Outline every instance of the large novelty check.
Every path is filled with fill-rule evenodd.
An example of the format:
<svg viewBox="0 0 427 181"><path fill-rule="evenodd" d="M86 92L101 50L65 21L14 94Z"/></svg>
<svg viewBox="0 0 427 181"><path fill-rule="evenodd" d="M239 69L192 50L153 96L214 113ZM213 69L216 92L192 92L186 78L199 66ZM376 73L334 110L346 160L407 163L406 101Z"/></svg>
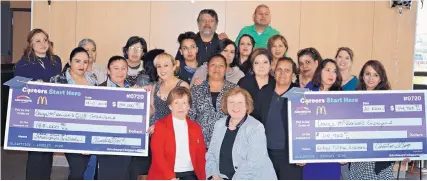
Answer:
<svg viewBox="0 0 427 181"><path fill-rule="evenodd" d="M339 92L307 92L302 96L288 101L289 125L290 163L340 162L379 161L397 161L407 157L413 160L426 159L427 149L426 126L426 91L354 91L348 92L343 91Z"/></svg>
<svg viewBox="0 0 427 181"><path fill-rule="evenodd" d="M5 149L13 150L54 152L118 155L141 156L148 156L148 136L146 132L149 122L149 94L141 89L133 89L87 86L79 86L73 85L29 82L22 88L10 89L7 122L5 144Z"/></svg>

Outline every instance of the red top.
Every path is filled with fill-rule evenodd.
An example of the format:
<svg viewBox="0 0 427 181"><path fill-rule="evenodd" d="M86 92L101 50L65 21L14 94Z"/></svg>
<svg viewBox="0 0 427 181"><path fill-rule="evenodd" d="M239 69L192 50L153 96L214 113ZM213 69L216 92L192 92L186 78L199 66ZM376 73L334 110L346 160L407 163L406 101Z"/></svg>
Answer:
<svg viewBox="0 0 427 181"><path fill-rule="evenodd" d="M152 153L152 162L149 171L147 179L150 180L168 180L172 179L176 177L174 170L176 152L176 148L175 137L172 119L172 115L170 113L169 115L155 123L155 130L152 136L150 145ZM206 163L205 159L206 149L203 136L202 131L199 125L195 122L191 120L187 117L186 119L188 127L189 141L189 150L192 164L196 175L199 180L206 180L205 163Z"/></svg>

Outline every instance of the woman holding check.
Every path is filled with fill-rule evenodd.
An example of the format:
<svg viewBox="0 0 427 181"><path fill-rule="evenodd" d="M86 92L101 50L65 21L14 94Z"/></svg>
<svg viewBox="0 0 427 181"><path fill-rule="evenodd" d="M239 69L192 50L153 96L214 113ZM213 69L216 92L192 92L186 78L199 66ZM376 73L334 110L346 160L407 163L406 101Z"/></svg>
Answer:
<svg viewBox="0 0 427 181"><path fill-rule="evenodd" d="M77 47L71 52L69 62L64 68L63 72L51 78L50 81L52 83L67 84L76 85L95 86L97 81L96 77L93 73L87 72L87 70L89 63L89 56L86 50L81 47ZM82 180L84 177L84 173L89 161L90 155L73 153L65 153L65 156L69 165L69 173L68 180Z"/></svg>
<svg viewBox="0 0 427 181"><path fill-rule="evenodd" d="M137 173L133 172L132 168L133 158L132 156L127 156L105 155L97 155L98 160L99 164L98 179L101 180L137 180ZM108 77L106 81L99 86L123 88L130 88L130 82L126 81L126 77L128 72L128 64L125 58L120 56L114 56L109 59L107 66L108 70Z"/></svg>
<svg viewBox="0 0 427 181"><path fill-rule="evenodd" d="M30 78L34 81L38 81L49 82L51 77L61 73L62 64L60 58L53 53L53 48L49 39L49 35L41 29L34 29L27 35L27 46L21 59L15 64L14 75ZM52 168L53 154L52 152L41 152L29 151L26 167L26 179L31 180L49 180L50 178Z"/></svg>
<svg viewBox="0 0 427 181"><path fill-rule="evenodd" d="M338 91L342 90L341 84L342 82L342 77L338 69L338 65L334 60L330 59L326 59L318 63L318 65L313 77L312 81L307 84L305 88L307 88L313 91ZM303 173L303 180L340 180L341 172L341 168L339 163L309 163L304 166Z"/></svg>
<svg viewBox="0 0 427 181"><path fill-rule="evenodd" d="M376 60L368 60L362 68L359 74L359 78L357 90L364 91L372 91L391 90L391 86L390 86L384 66L380 62ZM386 162L354 162L350 164L350 172L349 174L350 180L390 180L394 179L393 167L395 162L392 161ZM409 158L405 158L402 162L410 162Z"/></svg>

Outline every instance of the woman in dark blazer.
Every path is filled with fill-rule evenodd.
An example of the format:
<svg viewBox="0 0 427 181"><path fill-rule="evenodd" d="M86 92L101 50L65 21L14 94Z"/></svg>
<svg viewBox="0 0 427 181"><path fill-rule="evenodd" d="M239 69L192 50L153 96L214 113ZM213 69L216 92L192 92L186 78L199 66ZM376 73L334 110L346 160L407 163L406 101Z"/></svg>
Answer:
<svg viewBox="0 0 427 181"><path fill-rule="evenodd" d="M44 31L40 29L34 29L27 35L27 46L21 59L15 65L14 75L30 78L34 81L38 81L49 82L50 78L61 73L62 65L60 58L53 54L52 47L49 40L49 35ZM39 152L29 151L26 168L26 180L48 180L50 179L53 157L53 152Z"/></svg>
<svg viewBox="0 0 427 181"><path fill-rule="evenodd" d="M275 84L271 84L267 85L261 89L258 95L258 99L259 101L255 108L260 114L260 122L264 125L266 133L268 153L274 167L277 176L279 180L302 180L302 174L303 164L289 164L289 145L287 140L288 136L288 114L287 99L281 96L293 87L298 87L297 84L292 83L292 78L297 71L296 65L291 58L285 57L278 60L275 68Z"/></svg>
<svg viewBox="0 0 427 181"><path fill-rule="evenodd" d="M197 123L189 119L187 115L191 105L191 95L190 90L184 87L174 87L171 91L167 99L167 103L172 113L155 123L155 131L152 136L150 145L152 152L152 162L147 179L150 180L168 180L172 179L187 180L206 180L205 163L205 159L206 149L201 128Z"/></svg>
<svg viewBox="0 0 427 181"><path fill-rule="evenodd" d="M258 104L258 94L261 89L266 86L275 84L274 77L270 75L272 56L267 49L263 48L256 48L253 52L250 58L251 65L254 73L246 76L239 80L238 85L242 88L248 91L253 99L254 107ZM260 119L259 113L256 111L250 114L257 119Z"/></svg>

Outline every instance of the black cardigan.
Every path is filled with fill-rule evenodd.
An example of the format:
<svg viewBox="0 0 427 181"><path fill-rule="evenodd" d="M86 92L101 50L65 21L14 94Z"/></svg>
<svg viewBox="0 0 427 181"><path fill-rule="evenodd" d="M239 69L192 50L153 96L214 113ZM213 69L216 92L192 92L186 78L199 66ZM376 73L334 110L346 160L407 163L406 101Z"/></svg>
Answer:
<svg viewBox="0 0 427 181"><path fill-rule="evenodd" d="M260 119L258 119L265 127L269 111L272 98L272 94L274 93L275 88L275 84L270 85L269 83L268 85L262 88L258 94L258 102L255 106L255 112L256 112L260 115ZM303 167L299 166L295 164L289 164L289 143L286 141L285 146L285 154L287 155L286 159L288 164L287 167L287 178L285 179L296 180L302 180L303 172ZM288 133L288 106L287 102L288 100L289 99L285 98L283 104L281 112L282 114L281 118L282 116L283 127L285 135L285 141L286 139L287 141L289 136ZM293 87L298 87L298 85L296 84L291 84L290 88L287 90L289 90Z"/></svg>
<svg viewBox="0 0 427 181"><path fill-rule="evenodd" d="M239 87L244 89L247 90L250 94L253 100L254 108L259 104L258 101L258 95L261 89L265 88L266 87L271 86L276 84L275 80L273 76L269 75L269 79L268 82L263 88L259 89L259 87L255 77L255 75L247 75L245 76L239 80L238 85ZM259 111L258 113L255 109L250 115L257 119L257 120L261 120L260 119ZM271 94L270 97L271 99Z"/></svg>

